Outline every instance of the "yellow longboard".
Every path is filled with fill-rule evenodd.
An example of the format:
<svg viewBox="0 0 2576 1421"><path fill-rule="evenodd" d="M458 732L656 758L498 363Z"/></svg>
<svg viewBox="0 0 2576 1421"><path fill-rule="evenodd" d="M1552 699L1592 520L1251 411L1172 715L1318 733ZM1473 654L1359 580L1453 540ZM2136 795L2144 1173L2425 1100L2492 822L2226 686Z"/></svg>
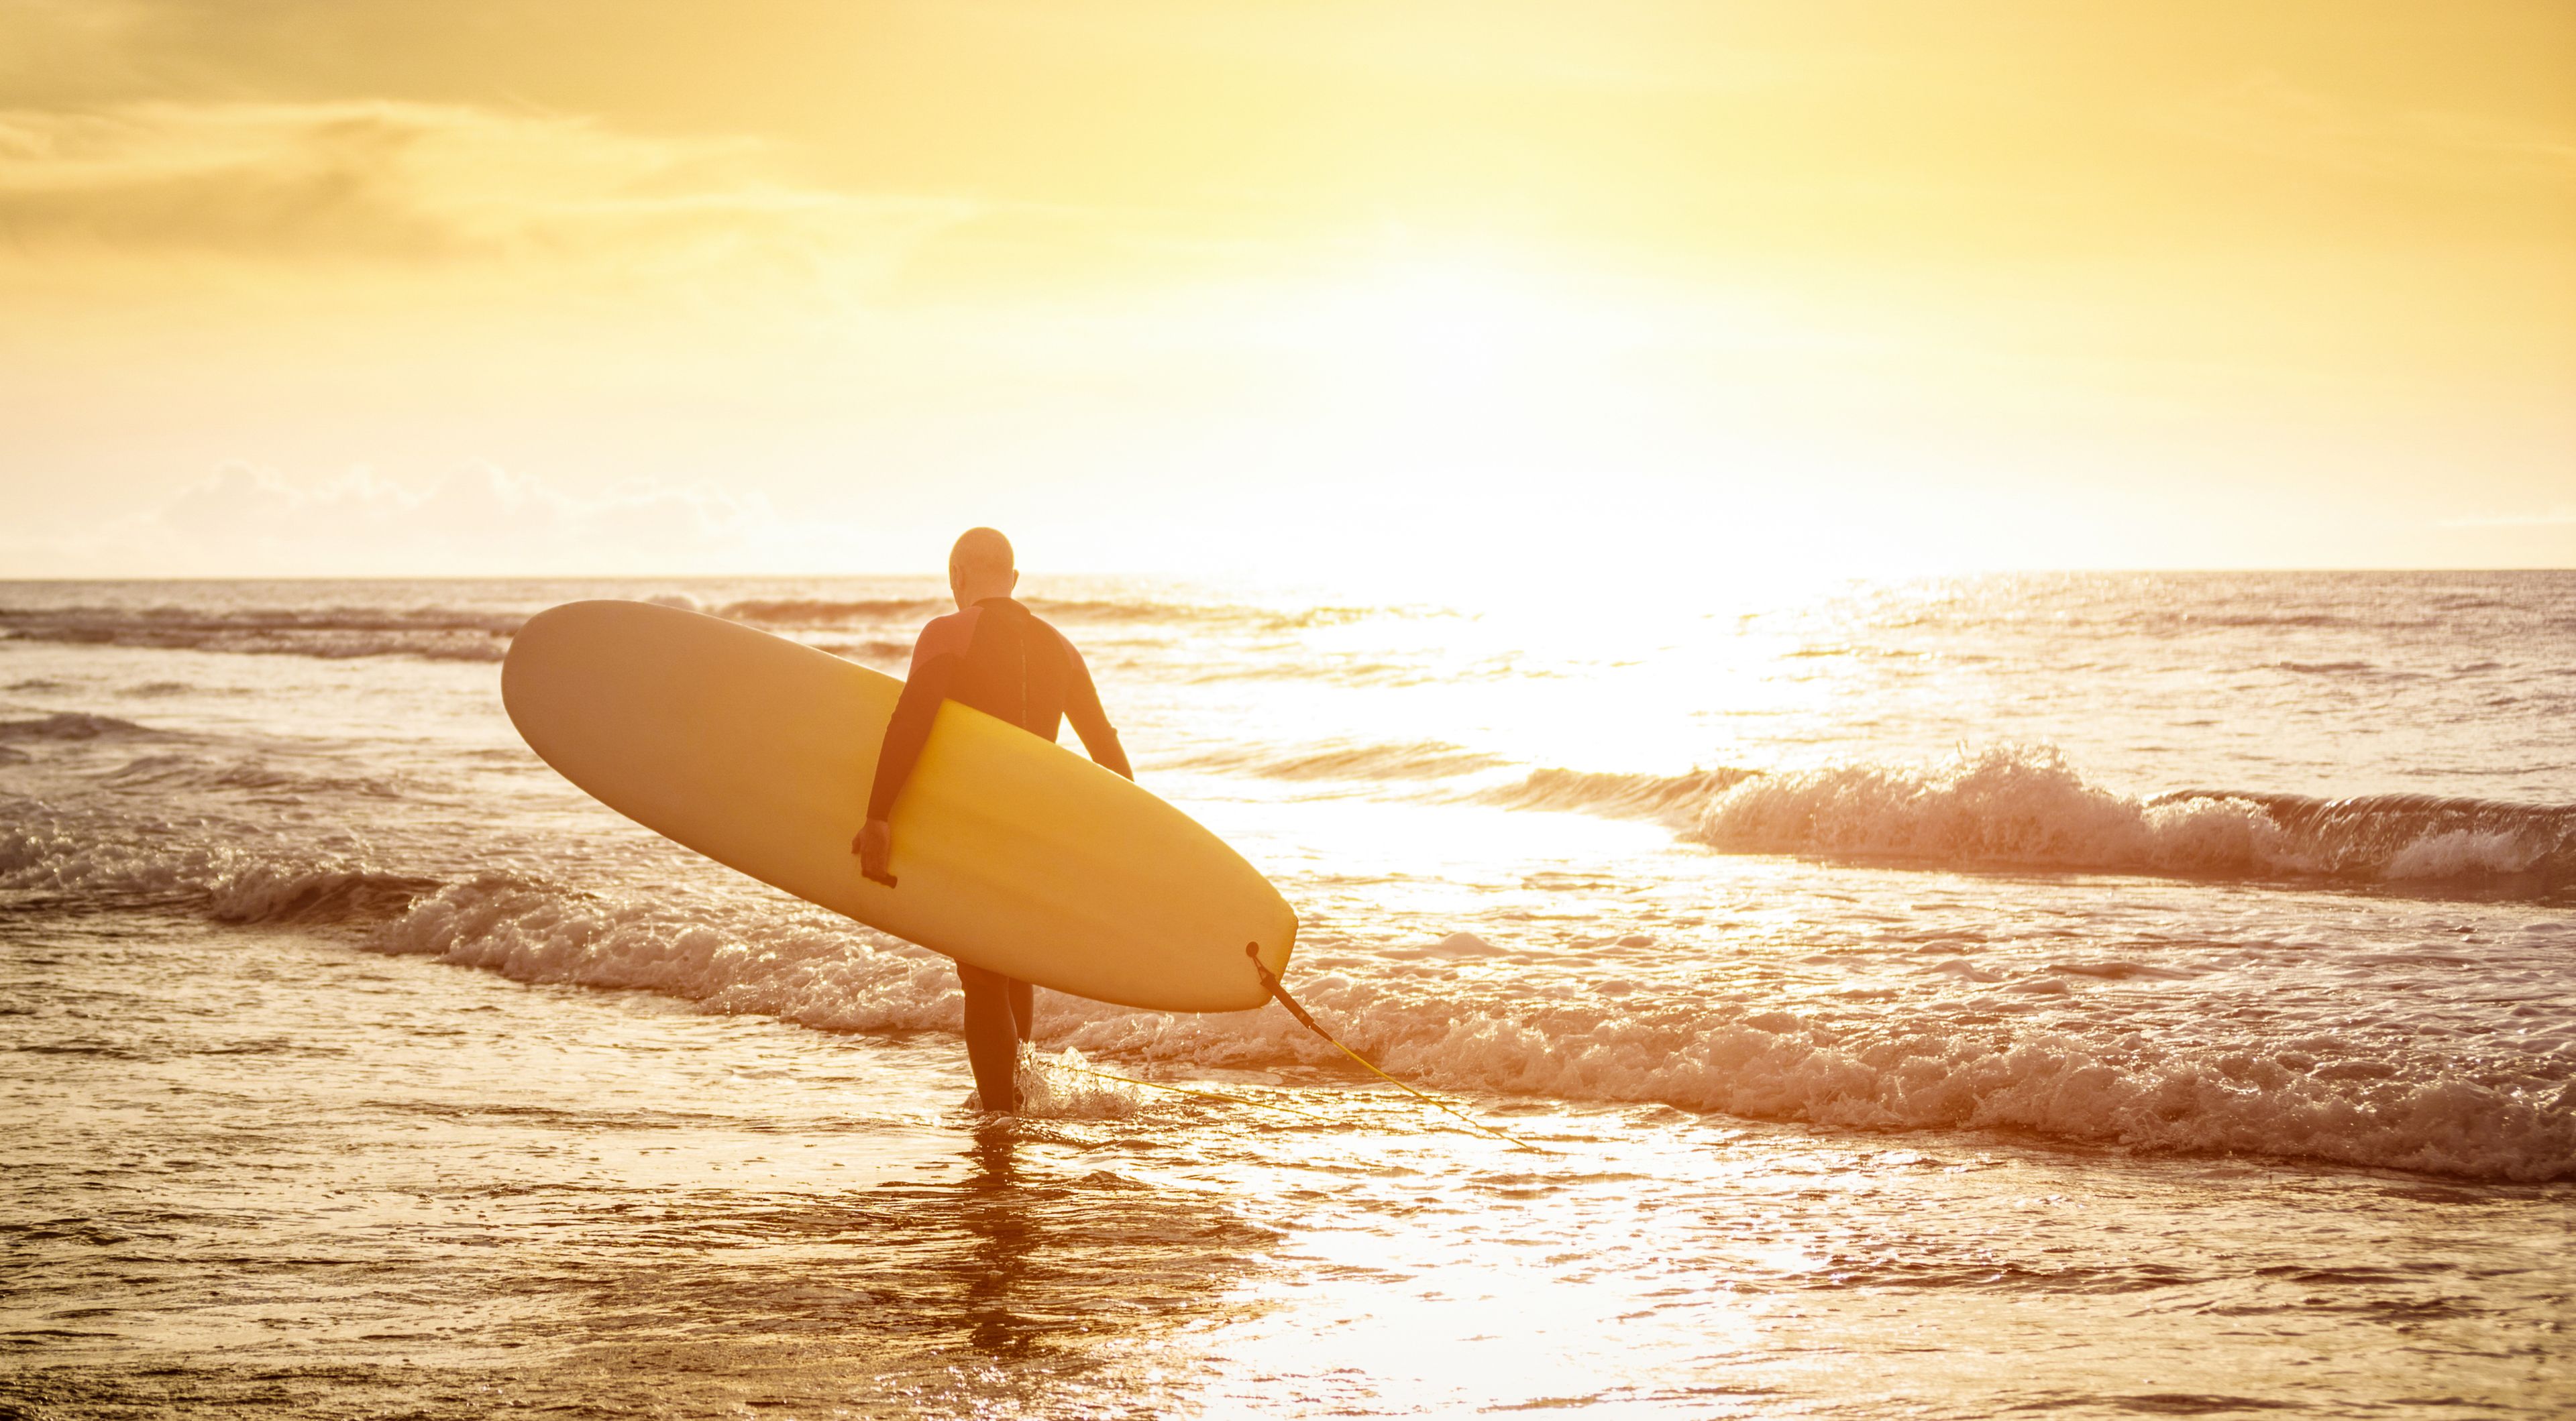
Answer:
<svg viewBox="0 0 2576 1421"><path fill-rule="evenodd" d="M1268 997L1245 947L1274 975L1284 971L1295 938L1295 913L1264 877L1212 833L1161 799L1071 751L953 701L945 704L892 817L894 888L863 878L849 844L861 825L879 747L902 683L809 647L722 619L635 601L586 601L557 606L530 619L515 637L502 670L503 701L518 731L543 759L579 787L641 824L764 882L960 961L1075 995L1146 1009L1207 1012L1258 1008Z"/></svg>

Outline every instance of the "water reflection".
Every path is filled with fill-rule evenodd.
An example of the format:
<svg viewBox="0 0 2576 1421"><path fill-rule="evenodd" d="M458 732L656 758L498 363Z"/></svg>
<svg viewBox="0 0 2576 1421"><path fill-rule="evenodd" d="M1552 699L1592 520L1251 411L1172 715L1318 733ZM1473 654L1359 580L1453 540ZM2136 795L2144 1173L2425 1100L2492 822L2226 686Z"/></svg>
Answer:
<svg viewBox="0 0 2576 1421"><path fill-rule="evenodd" d="M977 1131L970 1153L976 1170L963 1184L959 1221L974 1237L965 1299L971 1345L980 1352L1001 1359L1027 1356L1046 1329L1042 1322L1011 1311L1026 1278L1030 1256L1041 1242L1020 1183L1017 1128L1005 1122L990 1122Z"/></svg>
<svg viewBox="0 0 2576 1421"><path fill-rule="evenodd" d="M1024 1122L997 1122L978 1129L952 1169L839 1195L699 1197L653 1230L616 1229L624 1257L608 1281L592 1273L578 1302L536 1327L584 1358L586 1402L657 1375L656 1401L676 1376L704 1379L700 1402L841 1407L899 1402L914 1414L1048 1413L1093 1407L1186 1407L1195 1376L1173 1345L1264 1267L1278 1234L1243 1221L1220 1199L1158 1187L1094 1163L1094 1146ZM563 1277L534 1274L524 1281L541 1293ZM529 1385L553 1391L566 1377L529 1376ZM589 1246L609 1243L603 1226Z"/></svg>

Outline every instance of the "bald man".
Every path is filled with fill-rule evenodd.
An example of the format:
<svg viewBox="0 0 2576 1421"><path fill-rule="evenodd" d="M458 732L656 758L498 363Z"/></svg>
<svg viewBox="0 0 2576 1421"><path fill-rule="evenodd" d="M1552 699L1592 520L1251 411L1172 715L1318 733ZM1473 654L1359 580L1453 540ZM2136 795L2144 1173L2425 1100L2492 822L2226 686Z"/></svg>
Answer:
<svg viewBox="0 0 2576 1421"><path fill-rule="evenodd" d="M949 557L949 582L958 612L932 620L917 638L907 679L882 741L864 827L851 843L866 876L887 882L892 840L888 819L923 749L942 700L953 699L1054 742L1061 722L1069 719L1094 761L1131 780L1132 770L1081 657L1067 638L1011 597L1018 579L1013 548L1001 532L979 526L958 537ZM1019 1108L1016 1074L1018 1043L1030 1039L1033 1005L1030 984L960 962L968 1053L983 1109L1011 1113Z"/></svg>

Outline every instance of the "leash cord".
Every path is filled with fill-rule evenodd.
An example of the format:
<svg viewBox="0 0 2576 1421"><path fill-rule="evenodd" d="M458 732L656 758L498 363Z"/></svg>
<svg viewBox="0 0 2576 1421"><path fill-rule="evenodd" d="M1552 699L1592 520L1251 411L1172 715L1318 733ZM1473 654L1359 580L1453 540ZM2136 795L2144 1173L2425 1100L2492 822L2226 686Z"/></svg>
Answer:
<svg viewBox="0 0 2576 1421"><path fill-rule="evenodd" d="M1258 943L1247 943L1246 953L1268 994L1287 1009L1298 1022L1372 1073L1422 1102L1450 1115L1477 1131L1524 1151L1551 1155L1559 1153L1530 1143L1502 1130L1479 1121L1447 1103L1389 1074L1324 1029L1293 997L1258 958Z"/></svg>

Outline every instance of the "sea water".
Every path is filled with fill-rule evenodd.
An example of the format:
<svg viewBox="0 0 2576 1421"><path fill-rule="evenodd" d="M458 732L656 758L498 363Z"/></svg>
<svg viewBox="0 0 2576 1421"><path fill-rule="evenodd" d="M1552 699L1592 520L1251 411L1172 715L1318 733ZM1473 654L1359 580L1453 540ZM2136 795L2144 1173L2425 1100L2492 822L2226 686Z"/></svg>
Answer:
<svg viewBox="0 0 2576 1421"><path fill-rule="evenodd" d="M1480 1134L1362 1074L1279 1011L1175 1018L1040 993L1028 1119L974 1116L947 962L736 876L614 816L533 759L498 706L498 661L522 618L572 597L648 597L743 621L893 673L944 595L936 580L0 584L0 1401L40 1415L1382 1415L1564 1407L1603 1415L2564 1414L2576 1398L2576 574L2020 575L1674 599L1379 600L1109 579L1031 581L1029 601L1081 646L1145 782L1240 847L1301 913L1288 985L1343 1041L1513 1137Z"/></svg>

